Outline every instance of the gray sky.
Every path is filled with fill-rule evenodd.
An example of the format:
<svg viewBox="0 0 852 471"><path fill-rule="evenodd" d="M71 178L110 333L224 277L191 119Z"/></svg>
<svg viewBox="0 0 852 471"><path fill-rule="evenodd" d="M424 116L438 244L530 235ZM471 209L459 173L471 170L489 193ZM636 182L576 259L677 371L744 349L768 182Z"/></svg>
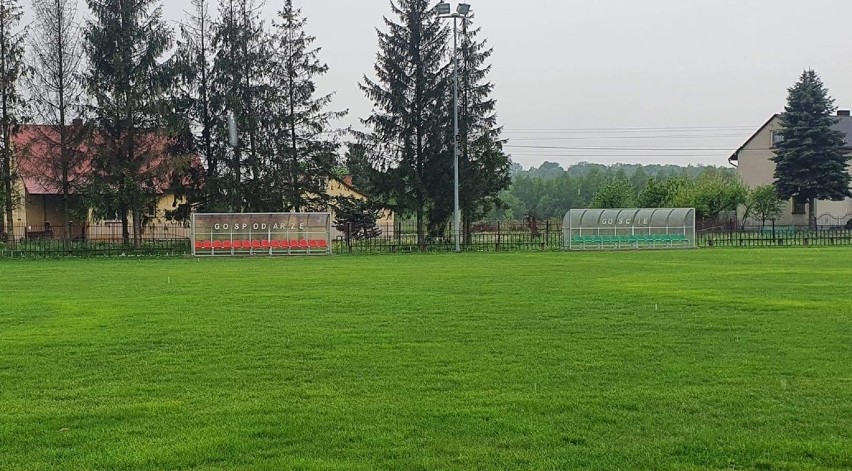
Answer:
<svg viewBox="0 0 852 471"><path fill-rule="evenodd" d="M846 0L515 0L469 0L485 35L495 49L492 74L500 119L512 146L538 146L558 149L508 148L514 160L528 167L549 160L569 165L578 161L700 164L726 165L726 158L774 113L783 110L788 89L804 68L813 68L820 74L840 108L852 107L852 37L848 23L852 15L852 1ZM319 82L323 91L336 91L335 106L351 110L343 125L355 125L370 112L370 105L356 85L363 75L371 72L377 48L375 28L382 25L381 17L390 13L389 0L294 0L308 19L308 31L317 37L331 72ZM167 19L178 22L189 0L163 0ZM267 18L271 20L282 2L267 1ZM639 148L668 149L659 151L635 151Z"/></svg>

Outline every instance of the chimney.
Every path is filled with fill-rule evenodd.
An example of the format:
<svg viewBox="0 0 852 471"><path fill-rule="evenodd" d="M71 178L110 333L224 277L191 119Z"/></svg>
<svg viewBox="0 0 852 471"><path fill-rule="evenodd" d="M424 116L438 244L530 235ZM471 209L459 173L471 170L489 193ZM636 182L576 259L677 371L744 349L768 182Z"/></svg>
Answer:
<svg viewBox="0 0 852 471"><path fill-rule="evenodd" d="M81 118L76 118L72 120L72 127L82 127L83 123L83 119Z"/></svg>
<svg viewBox="0 0 852 471"><path fill-rule="evenodd" d="M837 110L837 116L840 117L850 117L850 115L852 115L848 109L841 109Z"/></svg>
<svg viewBox="0 0 852 471"><path fill-rule="evenodd" d="M353 180L351 175L347 175L343 177L343 182L346 186L351 187L353 187Z"/></svg>

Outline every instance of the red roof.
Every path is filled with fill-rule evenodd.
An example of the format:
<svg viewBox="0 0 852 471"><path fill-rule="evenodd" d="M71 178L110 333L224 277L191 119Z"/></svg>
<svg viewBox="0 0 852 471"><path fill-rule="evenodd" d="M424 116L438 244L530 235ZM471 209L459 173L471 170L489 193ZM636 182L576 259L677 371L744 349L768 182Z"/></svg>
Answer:
<svg viewBox="0 0 852 471"><path fill-rule="evenodd" d="M57 195L62 193L60 167L51 163L58 158L58 148L59 136L55 127L43 125L22 125L12 140L16 156L18 173L28 194L37 195ZM168 151L168 140L164 135L152 136L151 146L154 151L147 168L152 169L162 168L164 175L157 179L161 191L169 189L171 169L165 167L172 163ZM73 187L85 184L92 171L92 155L88 146L85 142L79 146L77 154L71 159L72 166L68 174ZM193 160L193 166L200 166L200 161L196 156Z"/></svg>

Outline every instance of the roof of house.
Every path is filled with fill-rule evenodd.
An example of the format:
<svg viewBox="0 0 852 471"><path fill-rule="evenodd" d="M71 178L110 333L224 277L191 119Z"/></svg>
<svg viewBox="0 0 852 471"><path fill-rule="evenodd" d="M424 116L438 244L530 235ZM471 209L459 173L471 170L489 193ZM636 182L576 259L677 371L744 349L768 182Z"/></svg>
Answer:
<svg viewBox="0 0 852 471"><path fill-rule="evenodd" d="M33 195L57 195L62 194L60 167L50 161L56 158L56 144L59 140L58 133L55 127L43 125L22 125L13 137L18 173L27 193ZM78 157L74 159L68 175L73 187L84 183L92 171L92 161L89 147L84 142L77 150ZM168 161L168 140L162 135L151 140L156 152L147 166L148 168L165 167ZM162 190L167 190L171 185L170 179L165 176L157 182ZM192 165L200 165L200 161L196 158Z"/></svg>
<svg viewBox="0 0 852 471"><path fill-rule="evenodd" d="M852 149L852 117L848 116L836 116L837 122L832 128L843 133L846 147ZM780 118L782 115L778 113L773 115L741 146L729 157L728 161L733 164L739 160L739 153L747 146L767 127L775 120Z"/></svg>

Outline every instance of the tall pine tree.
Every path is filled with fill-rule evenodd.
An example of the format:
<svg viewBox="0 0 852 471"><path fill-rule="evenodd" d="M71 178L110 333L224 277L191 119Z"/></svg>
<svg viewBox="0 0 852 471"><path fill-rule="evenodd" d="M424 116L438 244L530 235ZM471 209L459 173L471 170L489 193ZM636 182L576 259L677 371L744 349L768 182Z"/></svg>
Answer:
<svg viewBox="0 0 852 471"><path fill-rule="evenodd" d="M16 0L0 0L0 126L2 134L2 154L0 166L0 191L5 222L5 230L7 238L14 243L16 237L14 224L13 213L15 203L14 184L16 173L13 161L12 136L17 130L24 111L25 103L19 89L21 80L25 75L27 68L24 63L24 52L25 36L20 26L23 10Z"/></svg>
<svg viewBox="0 0 852 471"><path fill-rule="evenodd" d="M122 235L125 245L130 242L130 220L133 224L133 239L135 246L141 243L143 220L146 210L155 204L160 184L167 178L163 173L165 159L162 133L165 99L171 84L171 72L162 57L172 46L172 36L162 19L161 8L156 0L87 0L92 15L85 32L85 48L89 61L89 70L85 77L86 88L93 101L92 113L96 122L95 136L89 141L94 153L92 167L92 183L88 192L90 201L102 217L118 217L122 224Z"/></svg>
<svg viewBox="0 0 852 471"><path fill-rule="evenodd" d="M212 71L213 83L211 106L219 116L233 115L238 128L238 144L235 148L221 146L218 150L217 162L222 163L224 168L219 183L231 211L261 211L269 207L271 195L265 190L271 165L268 159L273 152L274 142L269 132L269 118L273 111L272 107L275 91L271 85L271 75L273 71L272 39L265 30L261 15L262 2L251 0L219 0L219 20L214 27L213 44L215 55ZM215 135L222 142L228 142L229 129L227 120L217 122Z"/></svg>
<svg viewBox="0 0 852 471"><path fill-rule="evenodd" d="M175 77L172 101L174 110L175 128L188 135L185 152L199 156L205 167L200 168L191 160L185 161L181 172L175 175L185 184L179 186L183 202L170 216L183 221L194 211L220 212L228 209L220 188L220 165L219 158L224 144L216 133L216 125L224 121L213 105L213 76L212 69L214 56L213 37L214 19L210 11L211 0L191 0L192 10L180 28L180 35L174 61Z"/></svg>
<svg viewBox="0 0 852 471"><path fill-rule="evenodd" d="M273 164L274 176L269 191L282 190L283 208L274 208L295 211L324 210L328 207L327 182L331 178L336 165L339 133L330 130L331 121L344 116L346 112L327 111L332 99L332 94L316 96L316 78L327 73L329 67L318 59L320 49L312 46L316 39L305 32L306 20L294 6L292 0L285 0L275 25L275 61L274 87L279 92L275 103L276 111L273 115L276 157Z"/></svg>
<svg viewBox="0 0 852 471"><path fill-rule="evenodd" d="M779 133L782 138L777 146L773 160L776 164L775 176L778 193L783 198L794 198L807 201L810 229L816 229L816 200L841 200L852 196L852 178L849 171L850 156L846 152L843 133L834 129L836 123L834 102L820 78L813 70L805 70L795 85L789 89L788 102L782 117L782 127Z"/></svg>
<svg viewBox="0 0 852 471"><path fill-rule="evenodd" d="M472 27L472 19L463 22L460 46L460 93L459 116L461 149L460 164L460 204L462 212L465 241L470 244L472 224L486 215L499 204L499 194L511 184L510 170L511 161L502 148L505 141L500 138L502 127L498 125L495 111L496 101L492 96L494 85L487 79L492 67L488 63L493 51L486 41L477 39L482 29Z"/></svg>
<svg viewBox="0 0 852 471"><path fill-rule="evenodd" d="M390 3L395 19L384 18L387 31L378 31L379 51L375 69L376 80L365 77L360 87L373 102L374 112L364 122L372 131L367 135L371 156L383 173L375 182L375 190L401 214L412 214L416 217L418 244L424 246L426 239L425 226L427 211L434 200L430 194L430 182L453 164L446 132L450 110L445 104L450 79L446 67L448 31L432 9L429 0L396 0Z"/></svg>

